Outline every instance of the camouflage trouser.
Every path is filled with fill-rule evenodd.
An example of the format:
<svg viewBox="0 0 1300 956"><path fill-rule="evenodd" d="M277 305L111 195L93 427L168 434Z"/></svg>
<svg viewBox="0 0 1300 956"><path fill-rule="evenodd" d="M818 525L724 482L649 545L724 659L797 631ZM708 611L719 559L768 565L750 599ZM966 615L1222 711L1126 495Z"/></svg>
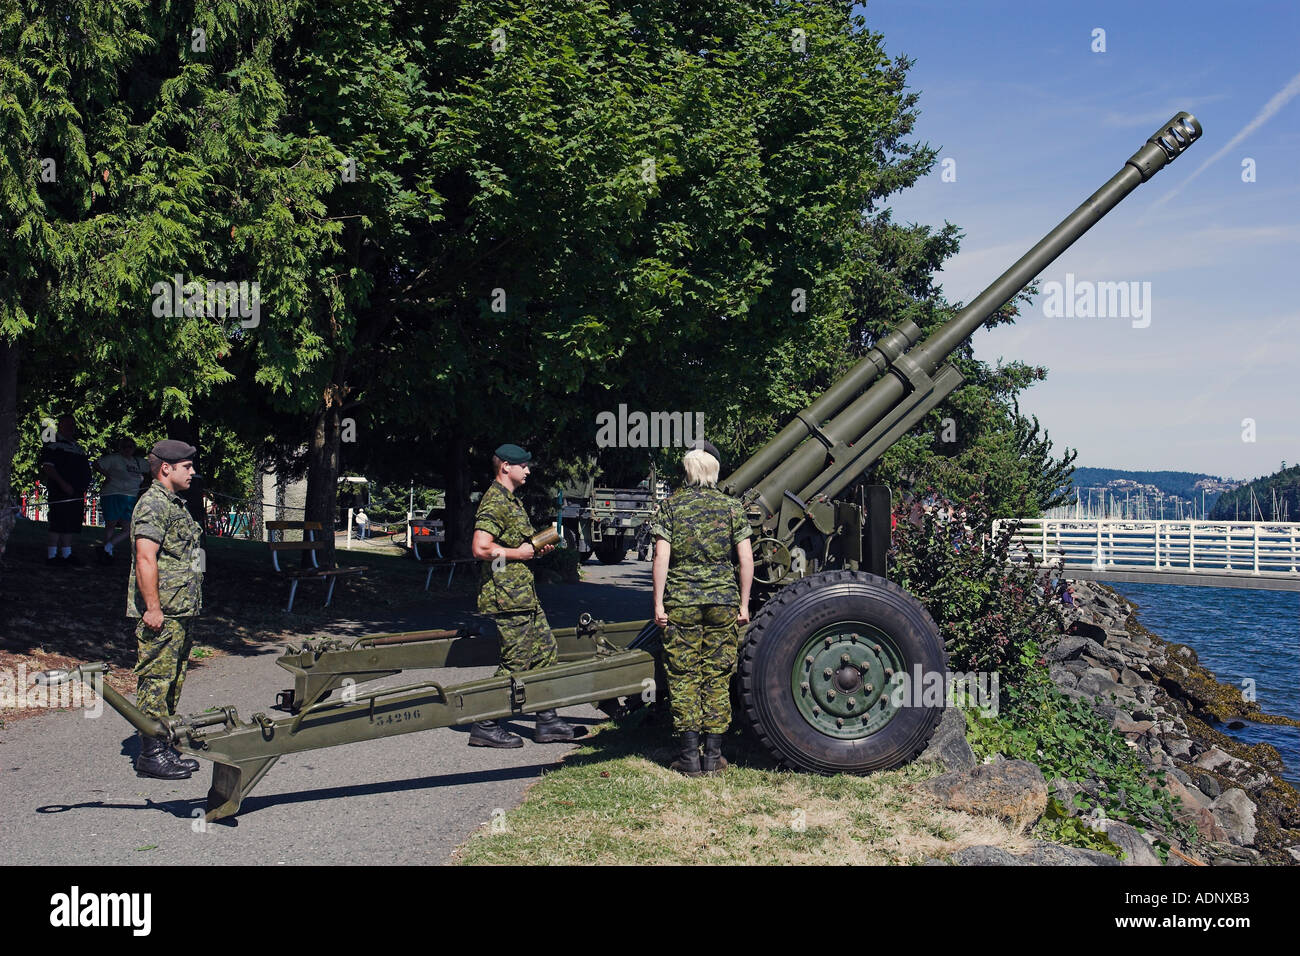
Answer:
<svg viewBox="0 0 1300 956"><path fill-rule="evenodd" d="M739 635L736 606L721 605L669 608L663 644L674 729L678 732L724 733L731 724L730 680L736 664Z"/></svg>
<svg viewBox="0 0 1300 956"><path fill-rule="evenodd" d="M192 643L192 618L165 617L161 631L155 631L140 620L136 629L138 656L135 671L137 675L137 707L144 713L159 719L175 714L185 677Z"/></svg>
<svg viewBox="0 0 1300 956"><path fill-rule="evenodd" d="M557 656L556 644L544 612L539 607L533 610L516 613L491 615L500 632L500 664L494 676L503 676L512 672L525 671L554 664Z"/></svg>

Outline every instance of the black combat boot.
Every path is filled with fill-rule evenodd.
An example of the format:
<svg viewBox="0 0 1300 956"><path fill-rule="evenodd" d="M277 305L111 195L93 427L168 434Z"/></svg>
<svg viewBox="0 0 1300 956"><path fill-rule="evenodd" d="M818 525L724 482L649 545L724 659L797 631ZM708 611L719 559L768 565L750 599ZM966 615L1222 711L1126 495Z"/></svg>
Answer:
<svg viewBox="0 0 1300 956"><path fill-rule="evenodd" d="M699 749L699 732L689 731L681 734L681 741L682 751L678 758L670 764L670 768L689 777L696 777L701 775L701 759Z"/></svg>
<svg viewBox="0 0 1300 956"><path fill-rule="evenodd" d="M500 727L495 720L474 722L469 736L468 745L504 749L518 748L523 746L522 738Z"/></svg>
<svg viewBox="0 0 1300 956"><path fill-rule="evenodd" d="M170 760L174 763L193 773L198 771L200 767L200 763L196 759L184 757L175 747L167 746L166 750Z"/></svg>
<svg viewBox="0 0 1300 956"><path fill-rule="evenodd" d="M554 709L537 712L534 740L539 743L572 741L577 735L576 728L559 717Z"/></svg>
<svg viewBox="0 0 1300 956"><path fill-rule="evenodd" d="M167 745L159 738L141 734L140 752L134 765L138 776L162 779L185 779L191 777L191 771L183 766L169 759Z"/></svg>
<svg viewBox="0 0 1300 956"><path fill-rule="evenodd" d="M701 767L703 773L713 773L725 770L728 766L728 762L721 754L721 744L722 734L706 733L704 737L704 746Z"/></svg>

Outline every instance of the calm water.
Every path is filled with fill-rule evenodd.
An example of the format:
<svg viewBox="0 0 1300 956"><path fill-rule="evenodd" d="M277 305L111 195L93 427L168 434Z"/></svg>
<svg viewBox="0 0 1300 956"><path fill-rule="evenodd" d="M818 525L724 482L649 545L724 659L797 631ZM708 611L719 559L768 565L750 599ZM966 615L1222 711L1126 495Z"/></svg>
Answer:
<svg viewBox="0 0 1300 956"><path fill-rule="evenodd" d="M1165 585L1113 584L1114 589L1139 605L1138 619L1149 631L1166 640L1186 644L1195 650L1201 663L1215 674L1221 682L1245 687L1244 681L1253 681L1258 703L1265 712L1300 719L1300 593ZM1246 743L1269 743L1279 751L1287 767L1284 777L1300 787L1300 728L1248 723L1244 730L1224 732Z"/></svg>

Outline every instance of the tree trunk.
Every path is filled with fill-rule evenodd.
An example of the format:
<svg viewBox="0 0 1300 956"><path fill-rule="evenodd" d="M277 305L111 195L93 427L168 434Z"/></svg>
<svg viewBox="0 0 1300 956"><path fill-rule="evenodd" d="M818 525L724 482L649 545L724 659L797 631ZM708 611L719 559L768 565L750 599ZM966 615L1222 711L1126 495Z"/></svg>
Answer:
<svg viewBox="0 0 1300 956"><path fill-rule="evenodd" d="M253 485L249 508L249 518L248 535L250 540L257 541L266 541L264 514L264 461L259 457L255 457L253 472Z"/></svg>
<svg viewBox="0 0 1300 956"><path fill-rule="evenodd" d="M470 492L486 488L487 481L475 482L475 473L469 468L467 439L459 430L454 430L443 448L445 452L442 469L446 484L445 514L446 518L447 554L454 557L466 558L470 556L470 543L476 506L468 500ZM476 484L482 484L481 488L476 488Z"/></svg>
<svg viewBox="0 0 1300 956"><path fill-rule="evenodd" d="M339 465L340 426L343 388L335 383L325 389L324 401L315 413L308 457L306 504L306 520L320 522L327 548L320 557L331 565L334 561L334 529L337 504L337 485Z"/></svg>
<svg viewBox="0 0 1300 956"><path fill-rule="evenodd" d="M21 348L17 342L0 342L0 560L4 555L5 549L16 518L15 511L16 504L12 491L12 475L13 461L18 449L18 423L16 407L17 383Z"/></svg>

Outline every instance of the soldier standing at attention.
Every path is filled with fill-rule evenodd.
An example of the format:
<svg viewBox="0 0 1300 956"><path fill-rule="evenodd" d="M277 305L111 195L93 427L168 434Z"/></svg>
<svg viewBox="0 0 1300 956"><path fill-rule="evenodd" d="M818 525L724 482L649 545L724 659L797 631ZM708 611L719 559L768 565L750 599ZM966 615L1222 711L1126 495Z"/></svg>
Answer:
<svg viewBox="0 0 1300 956"><path fill-rule="evenodd" d="M681 755L669 766L689 777L724 770L728 763L721 754L721 738L731 724L730 680L736 664L740 626L748 624L753 567L750 526L739 501L716 488L721 462L713 444L701 441L702 447L687 452L683 461L687 484L662 503L650 527L657 540L653 566L654 619L664 631L663 647L674 729L681 737ZM701 733L705 736L703 758L699 750ZM739 588L733 568L739 563Z"/></svg>
<svg viewBox="0 0 1300 956"><path fill-rule="evenodd" d="M195 448L181 441L165 440L155 444L148 458L154 480L136 503L132 513L130 533L133 544L127 615L140 620L135 631L138 645L137 674L137 706L143 713L163 721L176 713L191 651L193 621L202 607L201 528L192 518L179 492L188 488L194 475ZM183 757L161 739L141 734L141 749L135 764L137 775L165 779L185 779L198 769L198 761Z"/></svg>
<svg viewBox="0 0 1300 956"><path fill-rule="evenodd" d="M533 574L525 563L538 555L529 539L535 533L521 501L514 495L530 475L531 454L515 444L504 444L497 448L493 457L494 480L479 501L471 547L472 556L481 560L477 606L480 613L491 616L500 631L501 661L495 677L547 666L556 662L556 644L535 591ZM473 723L468 745L501 748L522 747L522 739L500 727L494 719ZM571 741L577 735L574 727L558 717L554 709L536 712L535 742ZM549 545L540 550L543 555L553 549Z"/></svg>

